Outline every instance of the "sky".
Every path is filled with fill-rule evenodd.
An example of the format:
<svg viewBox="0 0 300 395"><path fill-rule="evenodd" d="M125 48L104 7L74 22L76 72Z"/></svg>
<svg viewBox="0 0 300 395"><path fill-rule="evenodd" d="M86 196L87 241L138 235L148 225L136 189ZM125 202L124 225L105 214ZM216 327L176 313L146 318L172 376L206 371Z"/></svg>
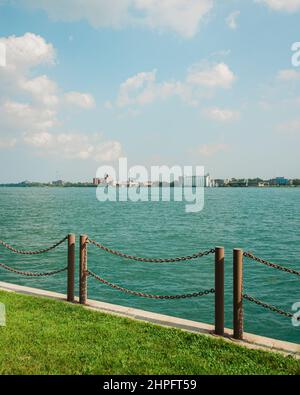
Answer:
<svg viewBox="0 0 300 395"><path fill-rule="evenodd" d="M72 181L90 181L95 175L98 167L104 165L117 165L118 158L126 156L130 165L204 166L213 178L256 177L269 178L279 176L300 178L299 144L300 138L300 0L56 0L0 0L0 182L39 181L51 181L59 178Z"/></svg>

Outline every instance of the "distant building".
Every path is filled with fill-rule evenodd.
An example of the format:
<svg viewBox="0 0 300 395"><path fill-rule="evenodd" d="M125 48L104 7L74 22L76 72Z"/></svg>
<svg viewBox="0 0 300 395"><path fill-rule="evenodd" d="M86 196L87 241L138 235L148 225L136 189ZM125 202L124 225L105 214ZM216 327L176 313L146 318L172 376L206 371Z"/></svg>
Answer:
<svg viewBox="0 0 300 395"><path fill-rule="evenodd" d="M52 185L57 186L63 186L64 185L64 181L62 180L55 180L57 181L52 181Z"/></svg>
<svg viewBox="0 0 300 395"><path fill-rule="evenodd" d="M210 174L206 174L204 177L204 186L206 187L210 187L214 186L214 183L210 176Z"/></svg>
<svg viewBox="0 0 300 395"><path fill-rule="evenodd" d="M300 186L300 179L296 179L292 180L292 185L295 186Z"/></svg>
<svg viewBox="0 0 300 395"><path fill-rule="evenodd" d="M179 179L177 185L188 187L209 187L213 186L214 183L209 174L202 176L191 176L179 177Z"/></svg>
<svg viewBox="0 0 300 395"><path fill-rule="evenodd" d="M93 178L93 185L97 185L101 184L101 179L97 178Z"/></svg>
<svg viewBox="0 0 300 395"><path fill-rule="evenodd" d="M182 177L182 175L179 179L179 182L181 186L188 187L204 187L205 185L205 177L203 176L188 176Z"/></svg>
<svg viewBox="0 0 300 395"><path fill-rule="evenodd" d="M217 187L224 187L225 183L224 179L215 179L214 182L214 186Z"/></svg>
<svg viewBox="0 0 300 395"><path fill-rule="evenodd" d="M136 187L140 186L140 182L133 179L130 179L129 177L127 184L128 187Z"/></svg>
<svg viewBox="0 0 300 395"><path fill-rule="evenodd" d="M211 187L216 187L216 183L214 179L211 179L210 186Z"/></svg>
<svg viewBox="0 0 300 395"><path fill-rule="evenodd" d="M233 187L248 187L248 180L246 179L236 179L234 178L229 181L228 186Z"/></svg>
<svg viewBox="0 0 300 395"><path fill-rule="evenodd" d="M150 187L154 184L150 181L145 181L143 184L144 187Z"/></svg>
<svg viewBox="0 0 300 395"><path fill-rule="evenodd" d="M110 177L107 173L104 178L93 178L93 185L102 185L100 184L109 185L113 185L114 183L112 177Z"/></svg>
<svg viewBox="0 0 300 395"><path fill-rule="evenodd" d="M289 185L289 180L287 178L283 177L277 177L274 179L270 180L270 185L277 186L284 186Z"/></svg>
<svg viewBox="0 0 300 395"><path fill-rule="evenodd" d="M248 179L248 186L251 187L264 186L264 180L260 178L255 178L253 179Z"/></svg>

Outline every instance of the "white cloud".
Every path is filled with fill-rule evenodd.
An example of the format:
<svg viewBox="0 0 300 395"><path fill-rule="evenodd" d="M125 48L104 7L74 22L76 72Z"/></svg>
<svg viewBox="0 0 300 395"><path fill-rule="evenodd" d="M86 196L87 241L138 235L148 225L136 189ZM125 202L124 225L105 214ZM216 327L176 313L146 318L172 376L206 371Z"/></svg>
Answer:
<svg viewBox="0 0 300 395"><path fill-rule="evenodd" d="M61 157L68 159L89 160L93 160L97 162L109 162L118 159L122 154L122 148L120 143L116 141L105 141L101 134L66 133L52 133L44 132L40 133L36 132L37 133L29 133L25 134L24 139L25 143L39 149L39 153L45 155L49 155Z"/></svg>
<svg viewBox="0 0 300 395"><path fill-rule="evenodd" d="M203 111L206 116L211 119L214 120L221 122L229 122L238 120L240 118L240 114L238 111L234 111L229 109L223 109L216 107L212 107L214 108L208 108Z"/></svg>
<svg viewBox="0 0 300 395"><path fill-rule="evenodd" d="M182 36L191 37L197 33L200 23L204 17L212 8L213 4L213 0L136 0L133 3L136 9L143 12L144 16L139 23L143 23L148 26L155 29L156 28L164 30L166 29L174 31Z"/></svg>
<svg viewBox="0 0 300 395"><path fill-rule="evenodd" d="M0 109L1 121L2 129L7 129L20 134L24 131L29 130L45 131L54 127L57 123L56 112L48 108L42 108L26 103L22 103L14 101L9 100L4 102Z"/></svg>
<svg viewBox="0 0 300 395"><path fill-rule="evenodd" d="M196 149L197 153L201 155L206 157L210 157L215 155L218 153L227 151L229 148L230 147L226 144L222 143L216 143L214 144L204 144L199 147Z"/></svg>
<svg viewBox="0 0 300 395"><path fill-rule="evenodd" d="M24 139L24 141L28 144L32 145L38 148L43 147L49 147L52 143L53 139L53 135L47 132L42 132L38 133L29 133L25 134Z"/></svg>
<svg viewBox="0 0 300 395"><path fill-rule="evenodd" d="M255 2L264 3L272 9L276 10L277 11L283 11L292 13L297 11L300 10L300 0L255 0Z"/></svg>
<svg viewBox="0 0 300 395"><path fill-rule="evenodd" d="M240 15L240 11L234 11L226 18L226 22L229 28L233 30L236 30L238 26L237 23L237 19Z"/></svg>
<svg viewBox="0 0 300 395"><path fill-rule="evenodd" d="M55 106L58 102L57 93L58 89L55 82L51 80L45 75L38 76L34 78L30 77L37 66L45 64L55 65L55 51L53 45L48 43L40 36L31 33L27 33L19 37L14 36L4 37L0 37L0 43L5 44L7 57L6 67L0 68L0 82L1 86L0 97L0 108L3 103L16 101L15 97L21 97L23 102L28 104L28 106L45 107Z"/></svg>
<svg viewBox="0 0 300 395"><path fill-rule="evenodd" d="M41 65L55 65L55 50L52 44L48 43L40 36L31 33L27 33L21 36L0 37L0 44L6 47L6 63L5 67L0 67L0 82L1 86L0 95L0 99L9 95L15 96L19 94L30 96L29 98L40 102L45 100L56 101L55 95L56 88L55 84L45 75L33 78L31 77L33 69Z"/></svg>
<svg viewBox="0 0 300 395"><path fill-rule="evenodd" d="M223 63L208 65L203 66L195 66L189 70L185 80L180 81L175 80L159 82L157 80L157 71L155 70L148 72L141 72L127 79L120 86L116 103L118 107L124 107L136 105L144 105L152 103L157 100L165 100L172 97L178 97L185 102L191 105L197 105L200 96L205 96L213 90L219 88L227 89L231 87L236 78L234 74L227 65ZM204 88L210 89L207 93Z"/></svg>
<svg viewBox="0 0 300 395"><path fill-rule="evenodd" d="M117 102L118 107L122 107L145 100L139 98L145 96L146 91L146 96L150 96L156 79L156 70L154 70L150 72L143 72L139 73L134 76L129 78L124 82L120 86Z"/></svg>
<svg viewBox="0 0 300 395"><path fill-rule="evenodd" d="M185 37L193 37L197 32L201 23L211 10L214 4L214 0L116 0L112 1L102 0L62 0L58 1L48 0L22 0L23 3L31 7L45 10L52 18L67 21L87 20L95 28L104 27L121 28L127 26L138 26L145 27L162 31L166 30L175 32Z"/></svg>
<svg viewBox="0 0 300 395"><path fill-rule="evenodd" d="M82 93L73 91L73 92L66 93L64 96L66 103L85 109L89 109L94 108L96 104L95 100L91 94L86 93Z"/></svg>
<svg viewBox="0 0 300 395"><path fill-rule="evenodd" d="M127 79L120 87L117 100L117 106L122 107L133 105L144 105L149 104L158 99L163 100L176 95L183 99L187 97L188 92L186 86L182 83L177 81L173 81L158 83L156 80L156 69L151 72L141 72L134 76Z"/></svg>
<svg viewBox="0 0 300 395"><path fill-rule="evenodd" d="M286 69L279 71L279 72L277 76L278 79L282 81L300 81L300 72L297 71L293 69Z"/></svg>
<svg viewBox="0 0 300 395"><path fill-rule="evenodd" d="M234 74L230 69L227 64L223 63L219 63L212 66L210 65L205 65L195 66L190 69L187 79L187 82L192 84L206 86L206 87L215 88L221 87L222 88L230 88L235 80L236 80L236 76Z"/></svg>
<svg viewBox="0 0 300 395"><path fill-rule="evenodd" d="M58 92L58 88L55 82L49 79L46 75L42 75L30 80L23 80L20 82L20 86L23 90L28 92L32 95L32 99L37 103L42 104L49 107L57 105L59 101L57 94Z"/></svg>
<svg viewBox="0 0 300 395"><path fill-rule="evenodd" d="M74 158L101 161L108 161L117 157L121 154L121 144L116 141L106 141L101 135L90 135L83 133L72 133L62 132L58 133L57 128L64 129L64 121L60 120L61 110L65 108L65 104L71 107L87 109L95 107L95 100L91 94L73 91L64 93L57 84L46 75L38 75L32 78L33 70L37 74L37 66L44 64L55 65L55 50L52 44L47 43L43 38L32 33L27 33L20 37L12 36L5 38L0 38L0 42L5 44L7 51L7 66L0 68L0 149L13 147L17 142L28 145L36 149L41 154L55 154L68 159Z"/></svg>
<svg viewBox="0 0 300 395"><path fill-rule="evenodd" d="M55 64L55 51L53 45L46 42L41 36L31 33L27 33L22 36L12 36L0 38L0 42L6 47L7 62L6 68L12 69L16 70L16 69L32 67L42 64Z"/></svg>

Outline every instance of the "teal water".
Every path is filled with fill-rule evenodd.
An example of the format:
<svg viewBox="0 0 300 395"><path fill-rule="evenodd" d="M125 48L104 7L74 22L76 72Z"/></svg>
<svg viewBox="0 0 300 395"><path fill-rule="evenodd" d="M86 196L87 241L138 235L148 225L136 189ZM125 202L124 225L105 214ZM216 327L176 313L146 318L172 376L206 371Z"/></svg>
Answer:
<svg viewBox="0 0 300 395"><path fill-rule="evenodd" d="M96 200L96 191L92 188L0 188L0 238L22 249L37 249L49 245L70 232L76 233L77 238L81 232L110 247L135 255L153 257L170 257L186 255L222 244L226 249L226 326L232 328L232 248L238 247L251 251L257 255L295 269L300 270L300 189L206 189L204 211L187 215L184 202L137 202L101 203ZM214 264L212 255L189 263L157 264L133 262L115 257L89 246L88 264L90 269L106 279L133 290L159 294L177 294L212 288L214 284ZM109 288L90 278L88 282L90 298L210 323L214 322L214 296L210 295L202 298L170 301L150 300L124 294ZM278 271L247 260L244 269L245 292L290 312L293 304L300 301L300 281L298 277ZM290 320L245 301L245 330L253 333L296 342L300 341L300 328L293 327ZM42 271L53 270L66 264L66 244L45 255L31 257L14 255L0 246L0 262L22 270ZM37 279L23 278L0 269L0 280L25 285L63 292L66 288L65 274Z"/></svg>

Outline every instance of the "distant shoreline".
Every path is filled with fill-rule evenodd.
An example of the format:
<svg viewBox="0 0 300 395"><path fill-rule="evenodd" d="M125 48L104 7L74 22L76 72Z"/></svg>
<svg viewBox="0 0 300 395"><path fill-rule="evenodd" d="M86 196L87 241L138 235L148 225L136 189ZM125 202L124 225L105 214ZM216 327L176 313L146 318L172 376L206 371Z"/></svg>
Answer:
<svg viewBox="0 0 300 395"><path fill-rule="evenodd" d="M80 184L74 183L76 184L58 185L47 184L31 185L9 184L0 184L0 188L57 188L61 189L66 188L90 188L105 187L104 185L84 184ZM230 188L231 189L248 189L248 188L252 189L256 188L257 189L282 189L299 188L300 185L280 185L258 186L255 185L251 186L240 186L225 185L227 186L207 187L201 187L202 188L213 189L220 189L218 188L226 189ZM190 186L186 186L162 185L160 186L156 185L154 186L139 186L142 188L149 188L147 189L156 188L190 188ZM138 188L138 186L112 186L118 188ZM199 188L199 186L195 186L192 188Z"/></svg>

